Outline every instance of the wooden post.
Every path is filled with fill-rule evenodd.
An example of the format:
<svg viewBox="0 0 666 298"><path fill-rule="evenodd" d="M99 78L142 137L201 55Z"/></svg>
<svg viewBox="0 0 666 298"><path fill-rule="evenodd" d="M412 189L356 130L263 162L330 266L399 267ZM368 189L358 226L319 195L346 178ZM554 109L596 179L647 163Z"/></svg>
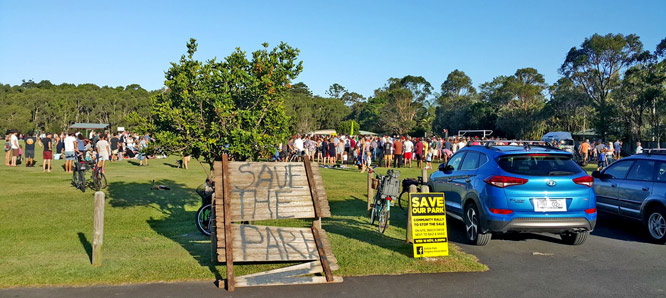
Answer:
<svg viewBox="0 0 666 298"><path fill-rule="evenodd" d="M313 203L315 214L315 219L313 222L313 226L321 230L321 208L315 182L310 160L306 157L304 160L304 165L308 182L308 184L310 189L310 193Z"/></svg>
<svg viewBox="0 0 666 298"><path fill-rule="evenodd" d="M373 196L372 181L373 177L372 173L368 172L367 177L367 211L370 212L371 210L371 205L373 202Z"/></svg>
<svg viewBox="0 0 666 298"><path fill-rule="evenodd" d="M216 183L216 190L221 186L222 188L222 194L221 198L223 203L224 231L225 235L225 253L226 273L227 277L226 284L228 291L234 291L235 289L234 269L233 262L233 247L231 215L231 199L230 178L228 157L225 153L221 162L221 170L216 170L216 181L220 181L217 175L220 174L222 185L217 185ZM220 200L220 197L216 195L216 199ZM216 165L220 165L217 161Z"/></svg>
<svg viewBox="0 0 666 298"><path fill-rule="evenodd" d="M423 183L427 183L428 181L428 173L426 168L424 166L422 170L422 175Z"/></svg>
<svg viewBox="0 0 666 298"><path fill-rule="evenodd" d="M94 195L94 224L93 231L92 254L92 266L101 266L102 262L102 246L103 242L104 220L104 214L105 192L97 191Z"/></svg>
<svg viewBox="0 0 666 298"><path fill-rule="evenodd" d="M412 220L412 214L411 210L412 210L410 205L412 201L408 199L408 212L407 221L406 238L406 242L409 243L413 243L412 234L412 226L411 228ZM417 187L416 185L410 185L409 187L409 191L408 195L411 193L416 193L418 192Z"/></svg>

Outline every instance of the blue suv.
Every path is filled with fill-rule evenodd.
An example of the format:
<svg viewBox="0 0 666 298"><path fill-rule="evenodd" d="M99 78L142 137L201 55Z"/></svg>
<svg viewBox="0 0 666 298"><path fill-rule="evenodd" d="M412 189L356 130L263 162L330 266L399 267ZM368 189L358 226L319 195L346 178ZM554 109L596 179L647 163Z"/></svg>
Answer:
<svg viewBox="0 0 666 298"><path fill-rule="evenodd" d="M482 146L466 146L454 154L446 164L441 164L438 171L429 176L428 184L433 192L443 192L445 196L447 214L464 222L466 239L472 244L485 245L491 238L492 233L521 232L543 232L559 234L565 243L573 245L581 245L595 226L597 217L595 192L592 187L595 180L573 161L572 153L546 146Z"/></svg>
<svg viewBox="0 0 666 298"><path fill-rule="evenodd" d="M600 172L595 171L592 175L595 179L594 188L598 197L597 208L602 211L641 221L645 224L648 234L654 243L666 243L666 150L652 150L646 149L645 153L632 156L618 160Z"/></svg>

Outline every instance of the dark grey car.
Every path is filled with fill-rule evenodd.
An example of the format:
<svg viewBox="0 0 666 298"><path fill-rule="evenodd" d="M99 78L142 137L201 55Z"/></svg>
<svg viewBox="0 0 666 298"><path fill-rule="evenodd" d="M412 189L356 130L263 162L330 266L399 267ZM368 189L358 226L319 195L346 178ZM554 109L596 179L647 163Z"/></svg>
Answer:
<svg viewBox="0 0 666 298"><path fill-rule="evenodd" d="M615 214L628 218L642 221L645 225L648 233L652 240L657 243L666 243L666 150L655 150L618 160L600 172L596 171L591 175L595 178L594 187L597 198L597 210L605 212Z"/></svg>

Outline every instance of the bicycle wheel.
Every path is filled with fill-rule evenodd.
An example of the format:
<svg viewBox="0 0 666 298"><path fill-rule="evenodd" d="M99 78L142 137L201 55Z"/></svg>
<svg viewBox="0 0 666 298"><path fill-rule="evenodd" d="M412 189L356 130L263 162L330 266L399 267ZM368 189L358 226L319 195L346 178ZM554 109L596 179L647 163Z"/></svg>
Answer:
<svg viewBox="0 0 666 298"><path fill-rule="evenodd" d="M387 210L386 201L381 202L381 208L379 212L378 218L378 230L380 233L384 233L388 226L389 217L391 212Z"/></svg>
<svg viewBox="0 0 666 298"><path fill-rule="evenodd" d="M376 217L378 214L377 210L378 206L378 200L379 194L376 194L373 203L371 207L371 213L370 217L371 221L371 225L374 225L376 218Z"/></svg>
<svg viewBox="0 0 666 298"><path fill-rule="evenodd" d="M84 191L85 193L86 184L85 175L84 171L78 171L79 178L79 187L83 193Z"/></svg>
<svg viewBox="0 0 666 298"><path fill-rule="evenodd" d="M409 193L406 191L402 191L399 196L398 200L398 204L400 208L400 209L405 210L409 205ZM404 203L403 200L403 196L404 194L408 194L407 195L404 199Z"/></svg>
<svg viewBox="0 0 666 298"><path fill-rule="evenodd" d="M75 187L75 188L79 189L80 188L78 178L78 171L74 171L73 174L72 179L72 183Z"/></svg>
<svg viewBox="0 0 666 298"><path fill-rule="evenodd" d="M211 234L210 226L211 214L211 204L207 204L207 205L200 207L196 215L196 222L198 230L204 235L206 236L210 236Z"/></svg>
<svg viewBox="0 0 666 298"><path fill-rule="evenodd" d="M100 174L98 170L93 170L92 175L93 181L93 185L94 189L98 191L101 189L100 177L99 173Z"/></svg>
<svg viewBox="0 0 666 298"><path fill-rule="evenodd" d="M100 172L100 182L101 188L107 188L108 185L106 177L104 173Z"/></svg>

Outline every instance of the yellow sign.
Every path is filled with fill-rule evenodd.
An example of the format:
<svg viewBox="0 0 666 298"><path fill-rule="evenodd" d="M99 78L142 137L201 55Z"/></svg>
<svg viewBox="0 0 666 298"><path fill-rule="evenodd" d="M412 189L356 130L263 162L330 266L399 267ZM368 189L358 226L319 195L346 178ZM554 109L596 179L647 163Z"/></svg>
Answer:
<svg viewBox="0 0 666 298"><path fill-rule="evenodd" d="M412 215L411 226L414 256L415 258L424 257L448 256L448 241L446 219L445 199L443 193L414 193L410 195L410 206L409 211Z"/></svg>

